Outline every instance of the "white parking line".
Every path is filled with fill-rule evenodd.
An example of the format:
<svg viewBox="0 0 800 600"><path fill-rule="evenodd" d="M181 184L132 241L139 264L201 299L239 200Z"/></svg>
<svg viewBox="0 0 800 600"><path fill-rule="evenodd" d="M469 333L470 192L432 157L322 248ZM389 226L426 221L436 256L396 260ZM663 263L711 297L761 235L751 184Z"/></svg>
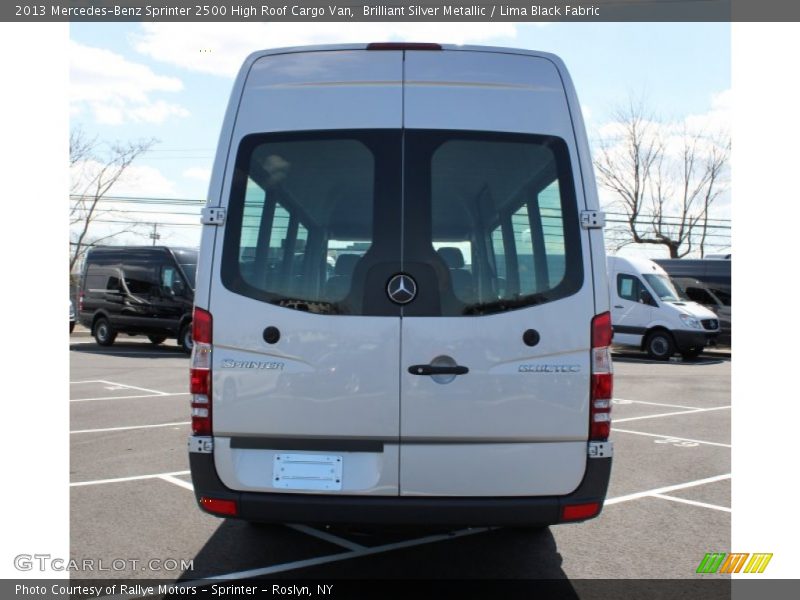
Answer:
<svg viewBox="0 0 800 600"><path fill-rule="evenodd" d="M619 419L614 419L614 423L618 423L639 420L657 418L679 415L706 412L720 410L730 409L731 405L718 407L705 408L690 410L664 413Z"/></svg>
<svg viewBox="0 0 800 600"><path fill-rule="evenodd" d="M190 392L183 392L167 393L161 392L157 394L134 395L124 396L113 396L75 399L69 401L72 402L87 402L92 401L115 400L146 398L156 398L173 396L190 395Z"/></svg>
<svg viewBox="0 0 800 600"><path fill-rule="evenodd" d="M132 389L146 392L154 394L161 395L165 394L165 392L150 389L131 385L113 382L105 380L97 380L97 382L106 384L111 386Z"/></svg>
<svg viewBox="0 0 800 600"><path fill-rule="evenodd" d="M154 474L117 478L99 480L78 482L70 483L70 487L74 487L94 485L132 481L158 478L162 478L166 476L172 476L188 474L191 472L187 470L185 471L173 472Z"/></svg>
<svg viewBox="0 0 800 600"><path fill-rule="evenodd" d="M696 407L681 405L664 403L660 403L637 400L633 400L620 398L615 398L612 400L617 401L621 404L633 403L657 406L662 406L675 408L679 408L693 410L699 410L701 407Z"/></svg>
<svg viewBox="0 0 800 600"><path fill-rule="evenodd" d="M286 526L299 532L328 542L348 549L352 551L359 551L367 548L367 547L324 531L319 530L302 524L292 524Z"/></svg>
<svg viewBox="0 0 800 600"><path fill-rule="evenodd" d="M148 425L129 426L108 428L79 430L70 431L71 434L98 433L141 429L166 427L173 426L180 426L189 424L191 422L173 422L171 423L167 423Z"/></svg>
<svg viewBox="0 0 800 600"><path fill-rule="evenodd" d="M171 475L162 475L158 477L158 478L170 483L172 483L188 490L193 491L194 489L192 483L179 479Z"/></svg>
<svg viewBox="0 0 800 600"><path fill-rule="evenodd" d="M655 495L706 484L724 480L731 478L731 473L712 477L685 483L662 487L608 499L603 504L610 505Z"/></svg>
<svg viewBox="0 0 800 600"><path fill-rule="evenodd" d="M722 511L730 513L732 512L730 508L687 499L661 494L652 494L652 497L654 497L690 505Z"/></svg>
<svg viewBox="0 0 800 600"><path fill-rule="evenodd" d="M645 436L674 440L690 442L707 445L731 448L730 444L719 443L693 439L674 436L628 430L612 427L612 432L617 432Z"/></svg>
<svg viewBox="0 0 800 600"><path fill-rule="evenodd" d="M301 560L261 568L215 576L207 579L180 584L194 587L204 585L212 581L238 579L255 577L312 566L367 556L420 545L428 544L489 531L491 528L475 528L428 536L420 538L373 547L368 547L358 550Z"/></svg>

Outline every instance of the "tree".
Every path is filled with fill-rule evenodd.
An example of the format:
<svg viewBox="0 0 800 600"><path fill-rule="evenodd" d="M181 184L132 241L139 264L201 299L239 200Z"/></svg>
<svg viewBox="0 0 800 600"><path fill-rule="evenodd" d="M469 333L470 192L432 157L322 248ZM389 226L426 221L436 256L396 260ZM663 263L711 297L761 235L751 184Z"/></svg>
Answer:
<svg viewBox="0 0 800 600"><path fill-rule="evenodd" d="M156 143L155 139L113 144L104 150L95 138L89 138L79 129L74 129L70 135L71 198L70 217L70 224L72 231L72 242L70 252L70 273L81 257L90 241L94 244L133 230L134 223L123 225L112 232L97 238L90 238L89 234L92 224L101 217L109 214L112 210L103 208L99 205L136 159L151 148Z"/></svg>
<svg viewBox="0 0 800 600"><path fill-rule="evenodd" d="M682 258L697 249L703 257L709 234L709 211L715 201L727 187L726 177L730 151L730 139L724 131L711 134L702 130L691 130L685 123L663 122L652 116L641 103L632 102L615 112L615 124L609 128L611 135L601 140L595 163L599 184L615 194L615 204L625 213L625 226L617 232L616 248L633 243L665 246L671 258Z"/></svg>

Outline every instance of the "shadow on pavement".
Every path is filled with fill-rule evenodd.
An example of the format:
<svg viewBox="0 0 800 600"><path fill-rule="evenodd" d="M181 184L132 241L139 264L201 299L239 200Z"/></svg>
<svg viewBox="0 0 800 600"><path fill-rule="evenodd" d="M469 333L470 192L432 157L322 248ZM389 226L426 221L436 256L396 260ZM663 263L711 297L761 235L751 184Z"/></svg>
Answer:
<svg viewBox="0 0 800 600"><path fill-rule="evenodd" d="M72 342L70 345L70 351L86 354L116 356L136 356L142 358L187 358L189 357L178 345L169 345L168 343L157 345L144 342L135 342L117 341L111 346L101 346L91 341L86 341L82 342Z"/></svg>
<svg viewBox="0 0 800 600"><path fill-rule="evenodd" d="M225 520L194 558L194 569L181 575L182 580L192 580L251 570L250 576L274 579L429 579L530 579L557 580L564 598L578 598L561 567L562 559L549 528L527 530L512 528L485 530L430 542L414 543L428 536L443 534L448 530L424 528L359 529L340 527L313 529L356 543L363 548L348 549L300 532L286 526L268 525L251 525L233 520ZM486 548L503 548L503 553L487 553ZM406 548L395 545L408 542ZM275 568L266 572L260 571L268 567Z"/></svg>

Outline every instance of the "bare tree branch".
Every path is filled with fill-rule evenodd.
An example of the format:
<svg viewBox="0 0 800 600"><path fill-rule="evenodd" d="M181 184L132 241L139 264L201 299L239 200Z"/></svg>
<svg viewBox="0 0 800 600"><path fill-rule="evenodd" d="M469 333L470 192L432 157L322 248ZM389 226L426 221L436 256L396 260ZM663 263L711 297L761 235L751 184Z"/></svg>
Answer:
<svg viewBox="0 0 800 600"><path fill-rule="evenodd" d="M85 251L90 228L97 218L110 211L98 208L98 204L102 201L138 157L149 150L157 141L153 139L114 144L105 152L100 152L96 139L87 139L80 129L74 129L70 137L70 165L72 173L70 223L73 229L74 244L70 251L70 272ZM106 240L131 230L128 226L98 239Z"/></svg>
<svg viewBox="0 0 800 600"><path fill-rule="evenodd" d="M660 121L646 109L644 102L629 101L624 107L614 112L617 136L600 140L595 166L600 185L614 193L617 204L626 216L628 243L665 246L671 258L686 256L697 247L704 256L708 235L709 209L722 192L724 175L729 159L730 141L726 134L711 139L701 131L689 131L686 125Z"/></svg>

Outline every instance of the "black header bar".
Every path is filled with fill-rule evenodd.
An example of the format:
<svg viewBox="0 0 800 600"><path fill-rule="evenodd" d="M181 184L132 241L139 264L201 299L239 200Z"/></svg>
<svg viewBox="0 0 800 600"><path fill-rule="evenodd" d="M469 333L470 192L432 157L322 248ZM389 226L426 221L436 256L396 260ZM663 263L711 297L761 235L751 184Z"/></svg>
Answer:
<svg viewBox="0 0 800 600"><path fill-rule="evenodd" d="M800 21L800 2L789 0L475 0L392 0L355 2L351 0L124 0L17 0L0 3L0 21L13 22L125 22L303 22L360 22L481 22L719 22L740 21L751 22Z"/></svg>

